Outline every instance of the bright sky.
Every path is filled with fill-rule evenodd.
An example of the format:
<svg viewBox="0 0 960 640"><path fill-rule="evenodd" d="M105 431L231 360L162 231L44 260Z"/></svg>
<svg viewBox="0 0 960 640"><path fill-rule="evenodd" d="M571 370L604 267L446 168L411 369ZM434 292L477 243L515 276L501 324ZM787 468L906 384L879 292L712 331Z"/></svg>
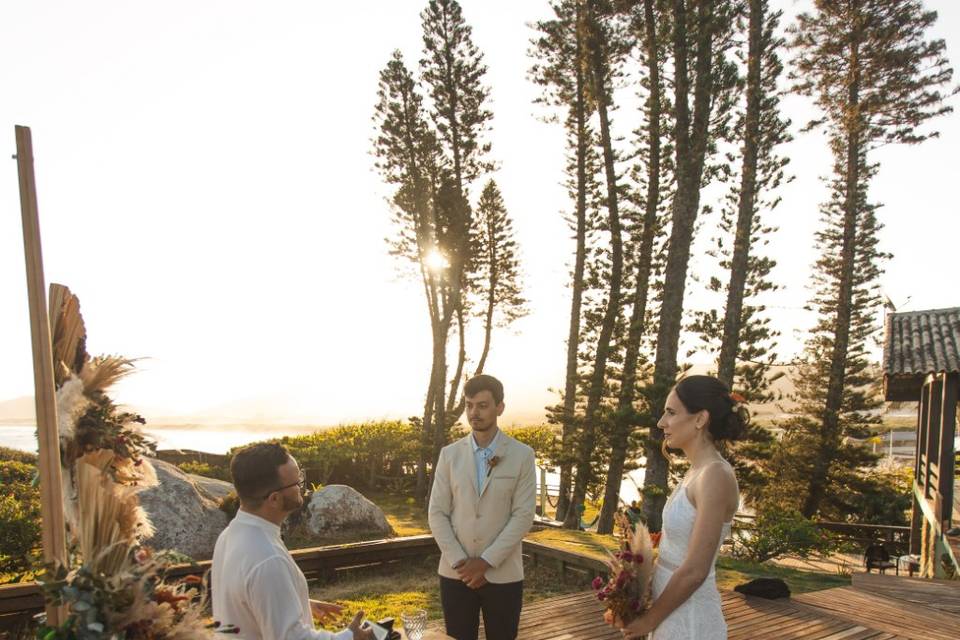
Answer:
<svg viewBox="0 0 960 640"><path fill-rule="evenodd" d="M13 127L16 123L32 127L46 278L69 286L80 297L92 352L144 356L140 372L117 389L115 399L143 408L149 417L204 411L271 420L309 419L322 422L419 414L429 366L430 340L421 287L401 275L383 240L391 231L384 187L369 154L378 73L395 47L414 65L422 49L419 13L425 0L339 3L311 2L170 1L159 3L33 0L0 6L0 87L0 137L7 151L0 187L0 400L32 393L32 370ZM562 185L563 137L559 127L538 121L537 88L527 81L529 23L549 15L546 1L464 0L464 12L487 62L494 109L493 157L501 163L497 178L518 232L532 314L495 339L487 369L507 384L507 422L528 420L557 398L548 389L562 386L569 304L568 267L573 246L559 212L569 207ZM960 225L956 194L960 114L937 122L943 137L916 148L890 147L874 155L883 164L871 196L882 203L883 248L893 253L882 288L902 310L960 306L951 266ZM783 190L784 202L774 215L782 228L771 247L784 288L770 300L786 358L797 350L812 319L802 311L813 255L811 244L830 160L822 134L800 135L788 150L796 180ZM934 34L947 39L949 58L960 69L960 2L927 0L942 15ZM636 126L636 114L621 109L614 124L624 135ZM794 98L787 103L796 124L810 111ZM692 284L688 307L711 303ZM790 15L810 3L782 1ZM704 220L705 240L717 218Z"/></svg>

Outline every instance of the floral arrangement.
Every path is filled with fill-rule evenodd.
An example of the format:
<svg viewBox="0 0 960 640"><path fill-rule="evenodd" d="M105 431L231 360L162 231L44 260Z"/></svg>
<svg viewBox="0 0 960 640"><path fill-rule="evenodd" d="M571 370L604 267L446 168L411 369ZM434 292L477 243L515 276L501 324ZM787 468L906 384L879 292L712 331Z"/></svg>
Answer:
<svg viewBox="0 0 960 640"><path fill-rule="evenodd" d="M105 640L115 638L161 640L189 640L211 637L211 627L205 619L201 579L194 577L175 583L166 582L163 575L169 563L163 556L156 556L142 543L153 535L153 527L136 494L158 483L150 458L156 447L137 428L145 422L139 415L120 410L106 394L110 385L133 371L133 361L118 357L89 358L85 350L85 330L76 297L61 285L52 285L51 300L53 348L63 484L64 509L72 566L51 566L40 580L47 601L66 610L58 627L42 624L36 633L39 640Z"/></svg>
<svg viewBox="0 0 960 640"><path fill-rule="evenodd" d="M604 619L608 624L619 626L627 625L650 606L651 596L651 584L654 567L654 543L646 526L641 522L632 525L625 515L618 513L615 517L617 527L622 536L621 548L618 552L611 554L607 563L610 570L607 581L598 576L592 584L598 599L606 604Z"/></svg>

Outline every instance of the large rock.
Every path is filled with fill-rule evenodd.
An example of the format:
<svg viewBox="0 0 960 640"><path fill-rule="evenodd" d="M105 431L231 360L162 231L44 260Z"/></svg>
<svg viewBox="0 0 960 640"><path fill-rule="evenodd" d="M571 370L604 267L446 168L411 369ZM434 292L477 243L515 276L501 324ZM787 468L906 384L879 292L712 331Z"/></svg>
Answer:
<svg viewBox="0 0 960 640"><path fill-rule="evenodd" d="M154 537L146 542L156 550L171 549L197 560L210 559L217 537L228 523L228 516L219 509L219 500L234 489L230 483L185 473L172 464L158 460L152 460L160 484L139 494L141 504L149 516L156 530Z"/></svg>
<svg viewBox="0 0 960 640"><path fill-rule="evenodd" d="M360 493L346 485L329 485L313 493L305 510L305 524L310 533L321 537L363 533L386 537L395 535L382 510Z"/></svg>

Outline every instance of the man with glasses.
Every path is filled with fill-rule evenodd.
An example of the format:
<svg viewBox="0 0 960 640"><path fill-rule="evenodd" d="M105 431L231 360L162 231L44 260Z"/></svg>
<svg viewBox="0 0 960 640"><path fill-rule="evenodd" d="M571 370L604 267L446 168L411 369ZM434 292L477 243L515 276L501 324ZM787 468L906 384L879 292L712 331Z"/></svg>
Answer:
<svg viewBox="0 0 960 640"><path fill-rule="evenodd" d="M304 476L296 461L281 444L259 443L243 448L234 455L230 467L233 482L240 501L240 508L235 518L219 536L214 549L211 577L213 618L223 627L235 628L237 637L249 640L373 640L373 631L361 628L363 611L358 612L348 627L337 633L314 629L313 615L321 618L340 612L340 607L310 599L307 581L280 538L281 525L286 517L303 505Z"/></svg>

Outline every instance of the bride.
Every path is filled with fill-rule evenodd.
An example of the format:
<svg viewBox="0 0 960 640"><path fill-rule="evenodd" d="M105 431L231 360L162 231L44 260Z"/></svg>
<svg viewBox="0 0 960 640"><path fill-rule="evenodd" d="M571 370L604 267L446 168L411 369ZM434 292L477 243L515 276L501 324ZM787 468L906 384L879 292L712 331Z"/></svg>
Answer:
<svg viewBox="0 0 960 640"><path fill-rule="evenodd" d="M687 377L678 382L667 398L664 414L657 425L664 433L663 450L669 461L666 448L681 449L690 463L689 471L667 500L662 514L663 530L653 582L653 602L652 607L621 630L625 639L638 638L649 633L652 640L723 640L728 637L715 576L715 564L720 545L730 534L733 517L739 507L739 492L734 470L718 451L718 442L739 438L745 429L748 416L739 396L731 393L724 383L711 376L697 375Z"/></svg>

